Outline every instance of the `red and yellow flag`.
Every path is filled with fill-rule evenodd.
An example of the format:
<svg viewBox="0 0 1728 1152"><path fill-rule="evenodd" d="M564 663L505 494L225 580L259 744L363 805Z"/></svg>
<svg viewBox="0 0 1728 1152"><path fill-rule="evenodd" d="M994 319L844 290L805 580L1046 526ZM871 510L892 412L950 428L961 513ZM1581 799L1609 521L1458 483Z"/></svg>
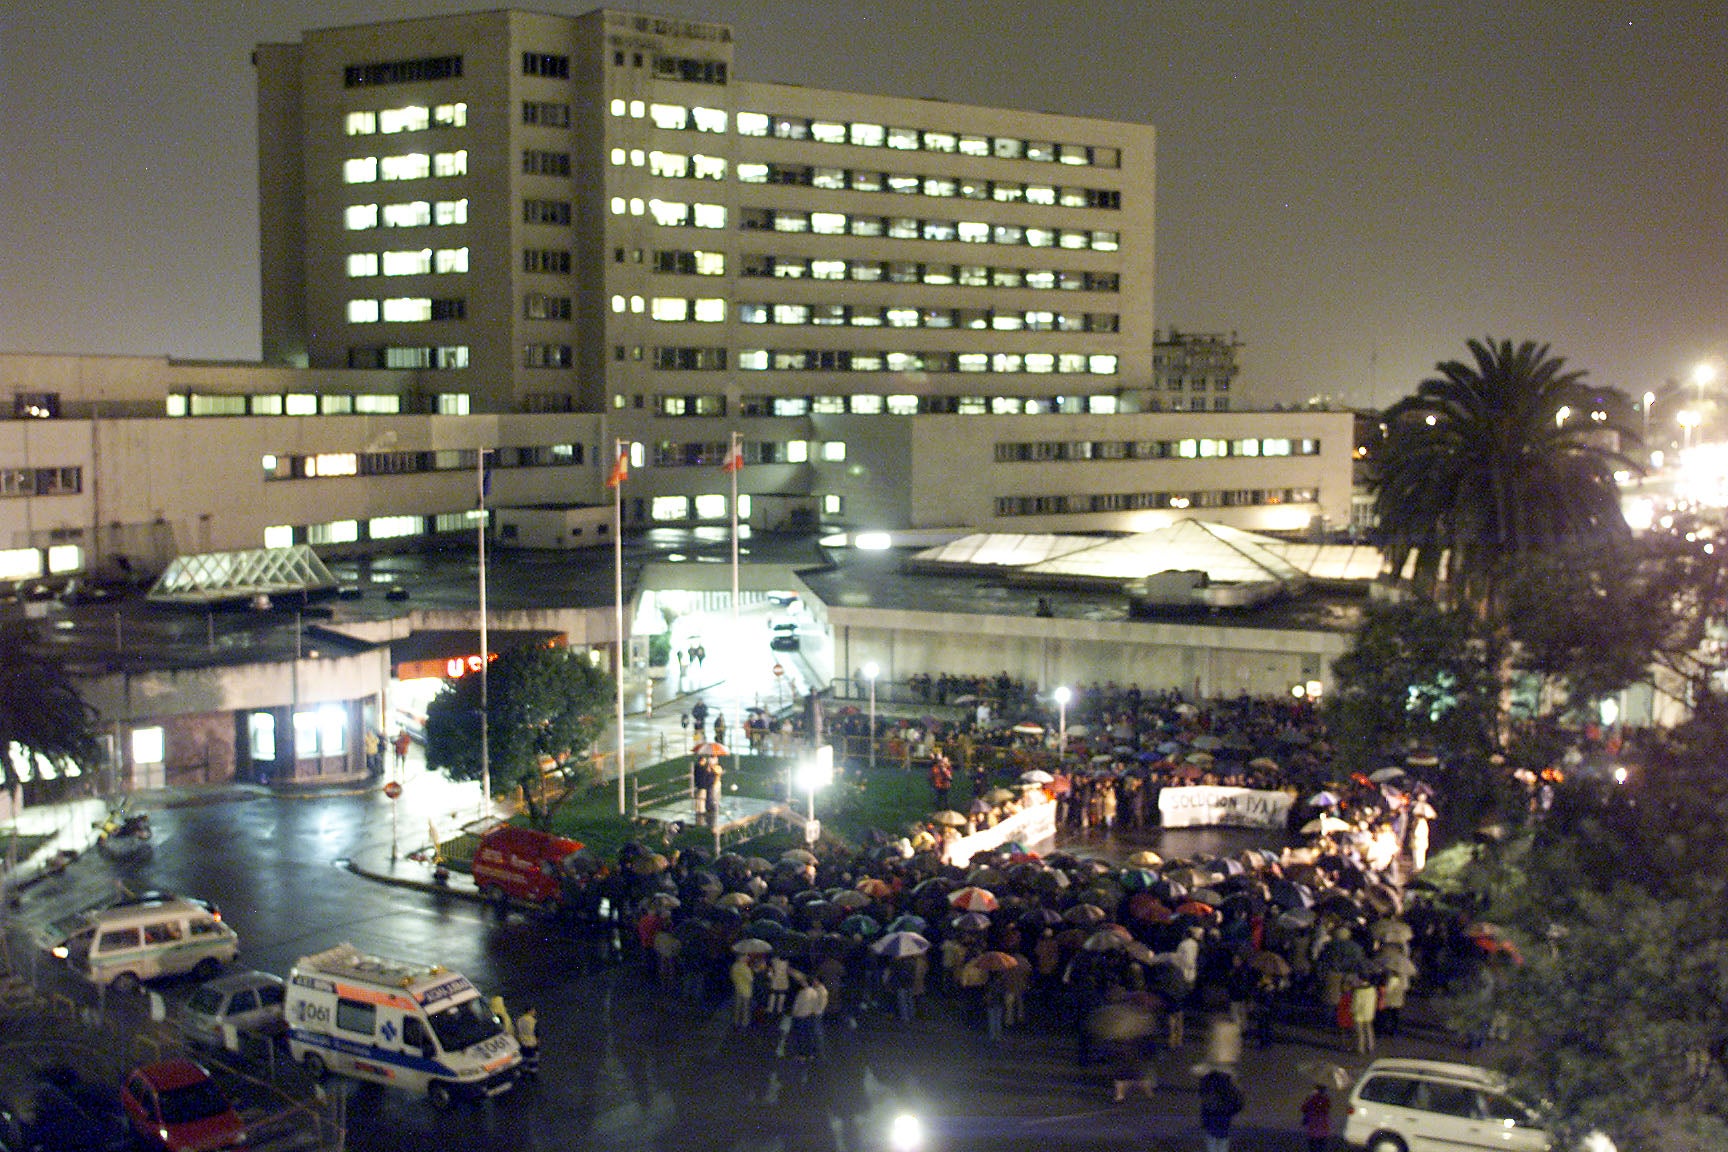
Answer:
<svg viewBox="0 0 1728 1152"><path fill-rule="evenodd" d="M617 455L613 466L605 483L608 488L616 488L628 478L628 460L626 451L620 451Z"/></svg>
<svg viewBox="0 0 1728 1152"><path fill-rule="evenodd" d="M721 466L723 472L728 474L737 473L744 467L744 462L740 443L734 442L731 446Z"/></svg>

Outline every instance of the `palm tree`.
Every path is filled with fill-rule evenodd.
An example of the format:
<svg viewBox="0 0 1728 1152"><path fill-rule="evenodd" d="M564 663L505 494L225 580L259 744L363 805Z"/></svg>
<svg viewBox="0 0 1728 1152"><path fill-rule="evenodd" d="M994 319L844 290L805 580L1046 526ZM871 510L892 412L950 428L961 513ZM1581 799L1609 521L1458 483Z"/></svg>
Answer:
<svg viewBox="0 0 1728 1152"><path fill-rule="evenodd" d="M1455 360L1437 364L1438 375L1386 411L1376 486L1377 538L1392 574L1445 603L1469 609L1485 622L1497 621L1504 578L1527 556L1561 550L1575 553L1594 542L1628 536L1614 472L1640 468L1622 449L1640 442L1631 402L1618 391L1591 387L1545 344L1470 340L1473 364Z"/></svg>

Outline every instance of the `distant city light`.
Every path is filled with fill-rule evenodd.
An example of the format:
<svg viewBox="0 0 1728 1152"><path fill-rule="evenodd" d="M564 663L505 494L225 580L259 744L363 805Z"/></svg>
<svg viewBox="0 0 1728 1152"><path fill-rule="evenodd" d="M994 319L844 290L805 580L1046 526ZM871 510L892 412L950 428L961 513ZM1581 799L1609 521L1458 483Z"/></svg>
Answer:
<svg viewBox="0 0 1728 1152"><path fill-rule="evenodd" d="M893 544L890 535L885 532L866 532L855 535L853 545L857 550L874 551L888 550Z"/></svg>

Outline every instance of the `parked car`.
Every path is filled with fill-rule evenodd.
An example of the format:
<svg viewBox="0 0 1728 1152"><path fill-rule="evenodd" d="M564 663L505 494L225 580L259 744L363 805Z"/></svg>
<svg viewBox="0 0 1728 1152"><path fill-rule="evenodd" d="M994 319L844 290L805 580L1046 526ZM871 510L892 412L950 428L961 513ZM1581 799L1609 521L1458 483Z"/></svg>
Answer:
<svg viewBox="0 0 1728 1152"><path fill-rule="evenodd" d="M1381 1059L1370 1064L1357 1080L1348 1097L1343 1137L1347 1145L1373 1152L1464 1152L1471 1149L1495 1149L1504 1152L1546 1152L1553 1142L1536 1110L1510 1095L1503 1077L1485 1068L1438 1061L1409 1059Z"/></svg>
<svg viewBox="0 0 1728 1152"><path fill-rule="evenodd" d="M115 1091L83 1080L74 1069L62 1066L43 1070L31 1083L21 1086L7 1098L0 1110L0 1149L4 1152L124 1152L132 1147L132 1135Z"/></svg>
<svg viewBox="0 0 1728 1152"><path fill-rule="evenodd" d="M270 973L247 970L220 976L199 986L180 1011L176 1022L183 1033L198 1043L220 1047L225 1045L225 1026L231 1026L238 1032L273 1037L285 1031L283 1008L285 993L282 979Z"/></svg>
<svg viewBox="0 0 1728 1152"><path fill-rule="evenodd" d="M141 1066L124 1077L120 1101L136 1135L147 1146L171 1152L218 1152L248 1144L247 1129L230 1100L220 1091L205 1068L191 1060L181 1057Z"/></svg>

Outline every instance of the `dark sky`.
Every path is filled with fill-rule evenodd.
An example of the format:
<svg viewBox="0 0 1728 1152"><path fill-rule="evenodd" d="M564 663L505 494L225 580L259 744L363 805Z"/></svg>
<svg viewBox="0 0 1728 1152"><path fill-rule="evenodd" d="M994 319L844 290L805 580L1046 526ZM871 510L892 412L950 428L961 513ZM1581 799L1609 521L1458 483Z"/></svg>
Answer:
<svg viewBox="0 0 1728 1152"><path fill-rule="evenodd" d="M1271 401L1329 393L1351 404L1391 400L1480 335L1545 341L1593 380L1641 394L1707 356L1728 356L1722 313L1728 298L1728 5L1712 2L1194 2L1139 0L805 0L661 0L641 10L732 24L739 77L1151 122L1159 130L1157 323L1192 330L1236 331L1246 344L1243 391ZM0 351L165 354L184 359L255 359L258 354L254 93L249 54L255 43L296 39L302 29L482 8L484 0L196 0L36 0L0 17Z"/></svg>

